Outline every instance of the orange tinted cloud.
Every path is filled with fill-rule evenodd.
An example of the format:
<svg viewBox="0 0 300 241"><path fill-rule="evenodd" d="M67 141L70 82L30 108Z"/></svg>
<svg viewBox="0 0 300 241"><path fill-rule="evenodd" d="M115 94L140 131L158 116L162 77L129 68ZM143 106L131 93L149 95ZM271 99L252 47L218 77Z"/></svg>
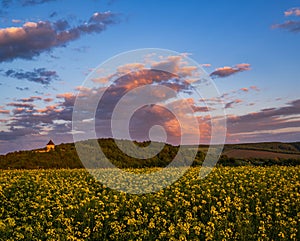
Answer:
<svg viewBox="0 0 300 241"><path fill-rule="evenodd" d="M58 104L54 104L56 105L52 105L46 106L46 107L41 109L37 109L36 112L40 113L44 113L49 112L56 110L56 109L58 106Z"/></svg>
<svg viewBox="0 0 300 241"><path fill-rule="evenodd" d="M120 73L125 74L129 73L133 71L142 70L145 66L144 64L138 63L128 63L130 64L126 64L122 66L119 66L117 69L117 71Z"/></svg>
<svg viewBox="0 0 300 241"><path fill-rule="evenodd" d="M248 92L249 90L249 89L245 87L243 88L239 89L243 91L245 92Z"/></svg>
<svg viewBox="0 0 300 241"><path fill-rule="evenodd" d="M0 114L9 114L11 112L9 110L5 110L1 109L0 112Z"/></svg>
<svg viewBox="0 0 300 241"><path fill-rule="evenodd" d="M250 64L244 63L240 64L238 64L233 67L231 67L227 66L215 69L215 71L210 74L211 77L218 78L218 77L220 78L227 77L236 73L250 70Z"/></svg>
<svg viewBox="0 0 300 241"><path fill-rule="evenodd" d="M43 100L46 102L50 102L54 100L53 98L44 98Z"/></svg>
<svg viewBox="0 0 300 241"><path fill-rule="evenodd" d="M67 99L74 98L75 94L71 92L67 92L65 93L64 93L56 95L57 98L62 98Z"/></svg>

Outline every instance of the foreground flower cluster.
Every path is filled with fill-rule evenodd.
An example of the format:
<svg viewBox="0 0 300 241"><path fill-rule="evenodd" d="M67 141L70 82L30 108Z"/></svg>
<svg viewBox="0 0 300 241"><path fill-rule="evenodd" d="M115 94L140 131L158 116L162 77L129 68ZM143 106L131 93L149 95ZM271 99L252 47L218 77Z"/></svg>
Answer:
<svg viewBox="0 0 300 241"><path fill-rule="evenodd" d="M191 168L179 181L157 193L138 195L132 195L111 190L100 184L85 170L66 170L2 171L0 175L0 240L300 240L299 222L300 218L300 167L257 167L215 168L209 176L202 180L198 178L199 168ZM111 175L111 181L115 181Z"/></svg>

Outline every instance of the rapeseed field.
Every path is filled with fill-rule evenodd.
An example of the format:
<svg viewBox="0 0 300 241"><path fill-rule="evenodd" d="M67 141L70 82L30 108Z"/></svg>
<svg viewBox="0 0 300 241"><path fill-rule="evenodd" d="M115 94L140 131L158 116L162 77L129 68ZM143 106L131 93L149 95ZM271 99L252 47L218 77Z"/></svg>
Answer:
<svg viewBox="0 0 300 241"><path fill-rule="evenodd" d="M172 185L158 192L140 195L129 194L109 189L98 182L85 169L69 170L9 170L0 172L0 240L141 240L300 240L300 229L299 225L300 215L300 167L285 167L274 166L270 167L217 167L203 180L198 177L199 171L197 167L192 168L179 180ZM118 182L114 177L108 175L109 181ZM98 176L105 170L98 170ZM135 172L134 168L128 171ZM147 169L148 172L156 169Z"/></svg>

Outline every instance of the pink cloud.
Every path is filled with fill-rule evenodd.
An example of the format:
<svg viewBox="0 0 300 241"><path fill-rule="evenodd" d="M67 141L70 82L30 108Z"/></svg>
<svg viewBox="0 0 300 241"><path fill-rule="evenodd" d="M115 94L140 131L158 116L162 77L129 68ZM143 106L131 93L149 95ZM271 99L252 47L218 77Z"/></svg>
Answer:
<svg viewBox="0 0 300 241"><path fill-rule="evenodd" d="M292 8L284 12L284 15L287 16L292 16L292 15L296 16L300 16L300 8L296 7L297 8Z"/></svg>
<svg viewBox="0 0 300 241"><path fill-rule="evenodd" d="M251 89L256 91L260 91L260 89L256 86L250 86Z"/></svg>

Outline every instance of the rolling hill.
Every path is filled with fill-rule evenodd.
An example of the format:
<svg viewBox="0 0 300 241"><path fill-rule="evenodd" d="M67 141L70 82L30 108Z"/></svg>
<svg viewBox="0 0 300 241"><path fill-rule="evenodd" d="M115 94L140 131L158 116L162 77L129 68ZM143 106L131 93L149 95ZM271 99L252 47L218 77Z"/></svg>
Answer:
<svg viewBox="0 0 300 241"><path fill-rule="evenodd" d="M0 156L0 169L38 169L61 168L72 168L97 167L99 160L93 154L95 151L88 140L83 142L83 150L90 158L89 163L82 164L77 154L74 143L61 144L56 146L55 149L48 152L39 152L36 150L15 152ZM218 164L227 166L250 165L300 165L300 142L291 143L269 142L264 143L228 144L224 146L223 152ZM120 168L163 167L168 165L176 155L179 147L166 144L159 154L147 159L140 159L131 157L123 153L116 144L113 139L99 139L98 142L104 154L112 163ZM198 146L187 146L191 149L197 148L197 154L192 165L201 165L205 157L208 146L204 145ZM143 146L149 145L149 142L143 142L141 143L135 142L136 145ZM187 157L192 154L188 151L183 154ZM125 145L129 141L124 140L120 143Z"/></svg>

